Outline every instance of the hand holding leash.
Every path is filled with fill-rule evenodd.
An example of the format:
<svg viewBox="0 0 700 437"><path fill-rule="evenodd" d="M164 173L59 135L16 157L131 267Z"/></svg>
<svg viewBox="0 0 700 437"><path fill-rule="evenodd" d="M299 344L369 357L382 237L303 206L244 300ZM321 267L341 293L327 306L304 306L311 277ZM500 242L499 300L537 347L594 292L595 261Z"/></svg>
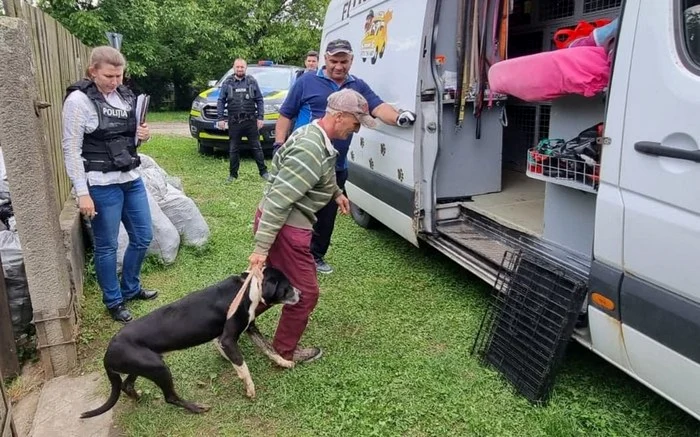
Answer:
<svg viewBox="0 0 700 437"><path fill-rule="evenodd" d="M249 270L251 270L255 269L262 270L266 260L267 256L265 255L259 254L254 252L250 255L249 260Z"/></svg>

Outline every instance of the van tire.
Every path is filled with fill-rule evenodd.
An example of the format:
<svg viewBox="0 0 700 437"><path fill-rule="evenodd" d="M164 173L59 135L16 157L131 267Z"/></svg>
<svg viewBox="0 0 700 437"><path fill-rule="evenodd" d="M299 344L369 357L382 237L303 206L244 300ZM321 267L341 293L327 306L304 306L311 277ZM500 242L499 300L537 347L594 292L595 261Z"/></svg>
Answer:
<svg viewBox="0 0 700 437"><path fill-rule="evenodd" d="M361 227L367 229L371 229L376 227L378 223L374 218L355 204L350 201L350 209L351 215L354 221Z"/></svg>

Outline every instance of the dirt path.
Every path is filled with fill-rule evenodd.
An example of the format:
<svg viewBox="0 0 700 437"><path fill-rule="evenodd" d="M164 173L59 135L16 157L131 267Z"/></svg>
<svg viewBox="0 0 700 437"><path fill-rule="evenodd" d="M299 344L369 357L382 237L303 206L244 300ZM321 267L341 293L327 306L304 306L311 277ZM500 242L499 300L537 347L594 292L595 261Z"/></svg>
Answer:
<svg viewBox="0 0 700 437"><path fill-rule="evenodd" d="M187 122L150 122L149 126L151 134L167 135L186 136L190 137L189 126Z"/></svg>

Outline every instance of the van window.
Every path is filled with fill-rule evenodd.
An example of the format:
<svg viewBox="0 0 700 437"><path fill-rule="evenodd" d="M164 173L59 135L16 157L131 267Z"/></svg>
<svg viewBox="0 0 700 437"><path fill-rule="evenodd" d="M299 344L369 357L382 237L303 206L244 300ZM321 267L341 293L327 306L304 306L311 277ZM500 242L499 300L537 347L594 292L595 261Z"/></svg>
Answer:
<svg viewBox="0 0 700 437"><path fill-rule="evenodd" d="M682 14L681 21L683 24L683 35L690 60L699 67L700 65L700 0L682 0Z"/></svg>

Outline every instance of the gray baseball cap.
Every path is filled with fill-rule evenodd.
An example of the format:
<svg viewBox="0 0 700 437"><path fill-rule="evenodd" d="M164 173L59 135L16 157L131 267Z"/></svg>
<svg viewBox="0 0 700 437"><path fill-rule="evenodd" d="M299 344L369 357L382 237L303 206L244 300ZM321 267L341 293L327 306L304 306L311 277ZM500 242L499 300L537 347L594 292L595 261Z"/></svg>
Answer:
<svg viewBox="0 0 700 437"><path fill-rule="evenodd" d="M359 93L351 89L345 88L330 95L327 100L327 108L339 112L348 113L352 115L363 125L370 128L374 128L378 125L376 121L370 114L368 103L364 97Z"/></svg>

